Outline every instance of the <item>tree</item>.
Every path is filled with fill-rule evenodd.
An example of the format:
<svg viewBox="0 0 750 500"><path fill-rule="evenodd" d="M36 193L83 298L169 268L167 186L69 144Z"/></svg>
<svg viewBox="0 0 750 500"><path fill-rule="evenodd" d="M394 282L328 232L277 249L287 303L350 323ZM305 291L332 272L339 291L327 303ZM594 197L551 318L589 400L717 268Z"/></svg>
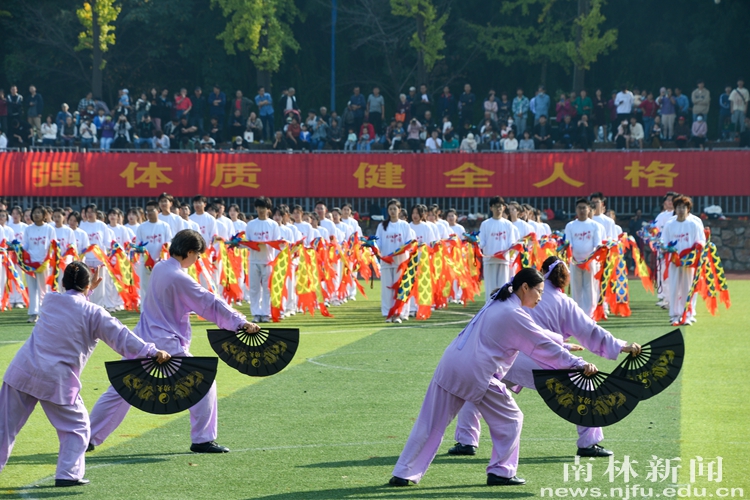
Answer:
<svg viewBox="0 0 750 500"><path fill-rule="evenodd" d="M302 17L293 0L212 0L212 5L219 5L224 16L230 18L225 29L217 38L223 41L228 54L235 54L236 49L250 52L250 58L258 71L258 85L270 87L270 74L278 72L285 50L291 49L296 52L300 49L290 25L298 18Z"/></svg>
<svg viewBox="0 0 750 500"><path fill-rule="evenodd" d="M115 44L115 26L113 25L121 11L121 7L114 5L114 0L89 0L84 2L82 7L76 11L78 18L84 29L79 35L76 50L92 50L92 91L97 98L102 98L102 71L107 62L103 59L103 54L108 51L109 47Z"/></svg>
<svg viewBox="0 0 750 500"><path fill-rule="evenodd" d="M448 12L438 18L436 9L430 0L391 0L392 15L413 18L416 23L416 31L413 35L409 45L417 51L417 78L420 83L425 83L430 72L438 61L445 57L440 52L447 47L444 38L443 28L448 18Z"/></svg>
<svg viewBox="0 0 750 500"><path fill-rule="evenodd" d="M583 74L597 58L615 48L618 33L617 29L610 29L600 36L600 27L606 19L601 12L602 0L576 0L576 10L571 0L513 0L503 4L501 10L502 18L514 19L514 24L496 26L465 23L470 30L473 46L481 50L488 59L498 61L508 66L519 61L542 65L541 81L545 84L547 63L559 64L568 72L572 67L578 76L574 81L574 90L579 91L583 86Z"/></svg>

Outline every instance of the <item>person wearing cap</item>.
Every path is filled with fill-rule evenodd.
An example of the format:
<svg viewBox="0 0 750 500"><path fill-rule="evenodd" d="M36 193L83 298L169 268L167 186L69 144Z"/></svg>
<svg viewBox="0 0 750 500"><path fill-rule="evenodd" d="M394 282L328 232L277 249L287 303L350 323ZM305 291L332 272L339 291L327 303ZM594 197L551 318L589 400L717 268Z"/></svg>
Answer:
<svg viewBox="0 0 750 500"><path fill-rule="evenodd" d="M570 274L567 265L557 257L553 256L546 259L542 267L545 281L545 291L539 303L534 307L526 310L534 322L543 328L556 333L551 336L554 341L571 352L586 349L603 358L615 360L620 353L627 352L637 356L641 350L640 345L615 338L612 334L600 326L583 311L565 292L570 280ZM456 445L449 450L449 455L475 455L479 442L481 413L474 404L466 402L458 414L455 436ZM535 390L533 370L545 369L521 351L509 370L503 377L503 381L513 392L518 393L524 388ZM599 427L587 427L577 426L578 435L577 448L577 455L584 457L599 457L609 456L614 453L597 444L603 440L603 430ZM567 342L573 335L583 347Z"/></svg>

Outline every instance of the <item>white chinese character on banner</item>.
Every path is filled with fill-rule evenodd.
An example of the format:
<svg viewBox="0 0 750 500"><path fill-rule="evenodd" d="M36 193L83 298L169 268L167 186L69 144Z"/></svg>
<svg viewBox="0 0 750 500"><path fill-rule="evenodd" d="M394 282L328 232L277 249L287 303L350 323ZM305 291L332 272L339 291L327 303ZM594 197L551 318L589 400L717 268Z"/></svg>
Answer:
<svg viewBox="0 0 750 500"><path fill-rule="evenodd" d="M690 482L694 483L697 477L706 477L709 482L722 482L722 457L717 457L716 460L712 460L705 462L703 458L697 455L696 458L690 460Z"/></svg>
<svg viewBox="0 0 750 500"><path fill-rule="evenodd" d="M631 461L629 456L625 455L622 462L615 460L613 455L609 455L609 463L607 469L603 475L609 475L609 482L614 482L615 478L622 476L625 483L629 482L631 477L638 477L638 475L632 467L632 464L638 464L636 460Z"/></svg>
<svg viewBox="0 0 750 500"><path fill-rule="evenodd" d="M672 462L681 461L681 458L665 459L658 458L657 456L653 455L651 460L649 460L649 471L646 477L646 481L657 482L662 482L670 479L672 484L677 484L678 480L678 472L682 465L676 465Z"/></svg>
<svg viewBox="0 0 750 500"><path fill-rule="evenodd" d="M592 479L592 470L593 466L591 463L583 464L580 463L580 456L576 456L572 465L568 463L564 464L564 482L570 482L570 473L572 473L573 477L572 481L579 482L579 481L590 482ZM589 462L593 461L593 458L589 458Z"/></svg>

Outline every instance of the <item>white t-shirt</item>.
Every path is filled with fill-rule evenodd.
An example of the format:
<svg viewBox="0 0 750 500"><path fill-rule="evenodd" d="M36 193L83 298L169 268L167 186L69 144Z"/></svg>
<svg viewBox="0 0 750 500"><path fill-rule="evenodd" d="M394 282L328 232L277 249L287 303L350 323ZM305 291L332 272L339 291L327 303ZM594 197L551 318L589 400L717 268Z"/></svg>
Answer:
<svg viewBox="0 0 750 500"><path fill-rule="evenodd" d="M255 219L246 224L245 230L245 237L247 241L262 242L282 240L282 232L280 227L274 220L270 219L263 220ZM276 256L276 252L274 248L268 245L260 245L260 251L249 249L249 263L267 264L272 261Z"/></svg>
<svg viewBox="0 0 750 500"><path fill-rule="evenodd" d="M113 226L110 225L108 228L112 233L114 235L114 239L123 249L126 243L131 243L135 237L135 235L130 229L123 225Z"/></svg>
<svg viewBox="0 0 750 500"><path fill-rule="evenodd" d="M26 227L24 231L24 248L28 253L31 261L39 263L43 262L47 255L52 241L56 239L55 229L46 224L39 226L34 224Z"/></svg>
<svg viewBox="0 0 750 500"><path fill-rule="evenodd" d="M290 242L295 243L299 242L301 240L305 237L296 225L290 222L286 226L291 233L291 238Z"/></svg>
<svg viewBox="0 0 750 500"><path fill-rule="evenodd" d="M706 241L705 235L702 227L693 219L689 217L682 223L675 218L667 223L662 231L661 240L663 244L673 246L679 252L692 247L695 243L699 243L704 246Z"/></svg>
<svg viewBox="0 0 750 500"><path fill-rule="evenodd" d="M387 229L383 229L383 223L379 223L376 233L377 238L376 243L380 251L382 256L388 256L412 239L411 234L411 229L409 225L406 221L399 220L395 222L389 222ZM382 267L397 266L408 258L408 252L393 258L393 264L389 264L385 262L380 263Z"/></svg>
<svg viewBox="0 0 750 500"><path fill-rule="evenodd" d="M27 224L23 222L20 222L17 224L12 221L8 221L7 226L13 230L14 234L13 239L19 241L22 246L24 242L23 239L24 231L27 226Z"/></svg>
<svg viewBox="0 0 750 500"><path fill-rule="evenodd" d="M518 231L519 235L519 240L531 233L534 233L534 228L528 223L519 218L514 222L510 222L515 226Z"/></svg>
<svg viewBox="0 0 750 500"><path fill-rule="evenodd" d="M206 212L199 215L194 213L188 217L199 226L198 232L202 235L207 245L211 245L218 234L217 222L215 218Z"/></svg>
<svg viewBox="0 0 750 500"><path fill-rule="evenodd" d="M281 239L282 239L289 243L293 243L294 241L294 232L288 226L281 224L280 226L279 224L280 235Z"/></svg>
<svg viewBox="0 0 750 500"><path fill-rule="evenodd" d="M617 106L617 114L627 114L631 113L633 105L634 97L631 91L627 91L623 92L621 91L617 93L614 104Z"/></svg>
<svg viewBox="0 0 750 500"><path fill-rule="evenodd" d="M217 217L216 220L216 224L218 235L221 238L226 241L230 239L233 234L233 225L228 225L221 219Z"/></svg>
<svg viewBox="0 0 750 500"><path fill-rule="evenodd" d="M169 225L171 232L173 238L180 230L184 229L188 229L188 227L183 219L178 215L171 213L169 215L165 215L159 212L158 216L159 220L164 222Z"/></svg>
<svg viewBox="0 0 750 500"><path fill-rule="evenodd" d="M309 246L314 238L312 226L308 223L303 221L298 223L294 222L294 226L300 234L300 238L304 238L304 244Z"/></svg>
<svg viewBox="0 0 750 500"><path fill-rule="evenodd" d="M200 226L195 222L189 219L185 220L186 219L182 219L183 223L184 224L186 229L190 229L195 231L200 232Z"/></svg>
<svg viewBox="0 0 750 500"><path fill-rule="evenodd" d="M435 232L429 223L423 222L416 224L412 222L409 225L414 234L415 239L419 243L427 244L435 242L439 239Z"/></svg>
<svg viewBox="0 0 750 500"><path fill-rule="evenodd" d="M60 249L61 253L63 253L67 250L69 246L74 245L77 247L77 243L74 232L67 226L63 226L59 228L56 227L54 228L57 242Z"/></svg>
<svg viewBox="0 0 750 500"><path fill-rule="evenodd" d="M126 227L131 230L134 235L135 235L137 230L140 225L141 224L135 223L137 224L133 224L127 223L129 224L125 224L125 228Z"/></svg>
<svg viewBox="0 0 750 500"><path fill-rule="evenodd" d="M245 231L247 223L239 219L235 220L237 221L232 221L233 232L232 235L233 236L243 231Z"/></svg>
<svg viewBox="0 0 750 500"><path fill-rule="evenodd" d="M355 229L350 224L346 224L343 220L337 224L334 223L335 228L343 235L343 239L348 241L351 236L355 233Z"/></svg>
<svg viewBox="0 0 750 500"><path fill-rule="evenodd" d="M611 218L604 214L595 215L591 218L603 226L605 230L605 238L616 239L619 234L616 229L615 222Z"/></svg>
<svg viewBox="0 0 750 500"><path fill-rule="evenodd" d="M565 235L570 244L572 251L573 259L578 262L584 261L590 254L606 237L603 226L592 219L588 219L583 222L577 219L566 224Z"/></svg>
<svg viewBox="0 0 750 500"><path fill-rule="evenodd" d="M77 227L74 232L74 236L76 241L77 248L79 255L87 249L90 245L89 241L88 234L79 227Z"/></svg>
<svg viewBox="0 0 750 500"><path fill-rule="evenodd" d="M484 220L480 226L479 241L479 246L484 256L484 261L488 261L495 253L507 251L520 238L518 229L509 220L502 218L499 219L492 218Z"/></svg>
<svg viewBox="0 0 750 500"><path fill-rule="evenodd" d="M429 137L425 143L425 148L428 152L433 153L439 153L442 145L442 140L438 138L436 139Z"/></svg>
<svg viewBox="0 0 750 500"><path fill-rule="evenodd" d="M337 230L335 224L330 220L326 218L319 221L319 226L325 229L329 236L325 236L326 241L330 241L329 238L330 236L334 236L336 242L341 243L343 242Z"/></svg>
<svg viewBox="0 0 750 500"><path fill-rule="evenodd" d="M162 248L165 243L169 244L174 236L169 225L162 220L158 220L157 222L153 223L149 221L145 222L139 226L136 232L135 239L137 245L145 244L147 252L154 261L158 262L160 258L160 253Z"/></svg>
<svg viewBox="0 0 750 500"><path fill-rule="evenodd" d="M108 252L110 244L113 238L107 226L101 221L97 220L94 222L82 221L78 227L88 235L89 245L97 245L104 253ZM85 262L90 265L97 266L103 264L91 252L85 256Z"/></svg>
<svg viewBox="0 0 750 500"><path fill-rule="evenodd" d="M453 226L448 225L448 227L452 234L458 235L459 239L463 239L463 235L465 234L465 229L462 225L458 224L456 224Z"/></svg>
<svg viewBox="0 0 750 500"><path fill-rule="evenodd" d="M342 218L341 221L344 223L351 225L357 233L361 236L363 234L360 226L358 222L358 221L351 217L347 219Z"/></svg>

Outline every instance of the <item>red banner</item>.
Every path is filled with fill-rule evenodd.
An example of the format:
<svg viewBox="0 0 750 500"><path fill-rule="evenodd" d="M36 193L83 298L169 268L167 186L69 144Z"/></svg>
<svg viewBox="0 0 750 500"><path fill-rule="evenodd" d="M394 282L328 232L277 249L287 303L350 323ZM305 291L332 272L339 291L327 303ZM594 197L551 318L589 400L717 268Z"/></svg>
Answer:
<svg viewBox="0 0 750 500"><path fill-rule="evenodd" d="M583 152L447 154L374 154L194 153L0 153L0 193L4 196L69 196L142 197L155 196L165 191L177 196L201 194L208 196L251 197L262 195L273 197L441 197L501 195L519 197L588 195L593 191L602 191L608 196L653 196L672 190L698 196L750 196L750 151L650 152Z"/></svg>

